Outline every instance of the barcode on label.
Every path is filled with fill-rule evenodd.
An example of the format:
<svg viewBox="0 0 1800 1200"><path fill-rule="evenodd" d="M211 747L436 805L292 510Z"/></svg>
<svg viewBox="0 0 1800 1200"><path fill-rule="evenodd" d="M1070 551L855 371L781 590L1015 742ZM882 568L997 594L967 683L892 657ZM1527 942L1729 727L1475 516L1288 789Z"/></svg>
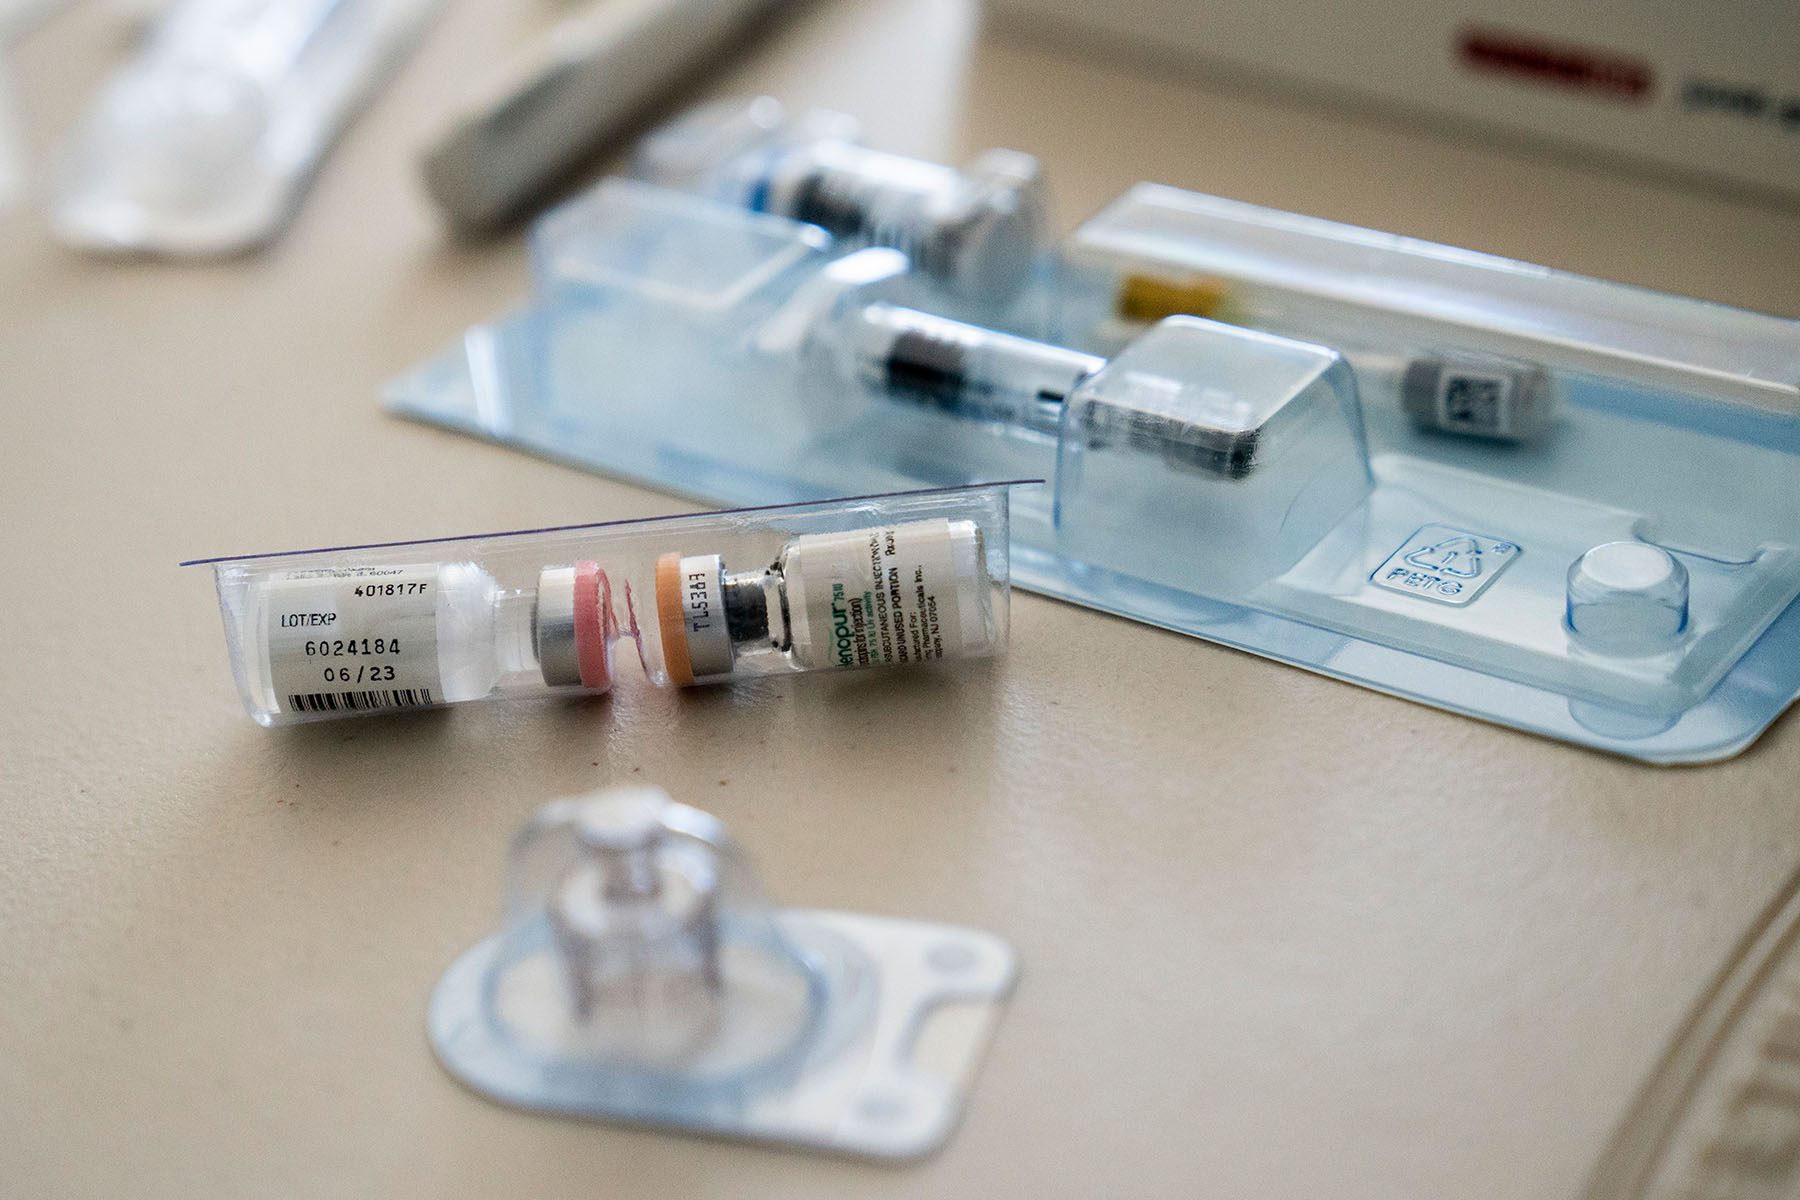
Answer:
<svg viewBox="0 0 1800 1200"><path fill-rule="evenodd" d="M364 711L386 708L401 708L429 706L436 702L430 689L419 688L327 693L293 694L288 697L288 710L295 712L341 712Z"/></svg>

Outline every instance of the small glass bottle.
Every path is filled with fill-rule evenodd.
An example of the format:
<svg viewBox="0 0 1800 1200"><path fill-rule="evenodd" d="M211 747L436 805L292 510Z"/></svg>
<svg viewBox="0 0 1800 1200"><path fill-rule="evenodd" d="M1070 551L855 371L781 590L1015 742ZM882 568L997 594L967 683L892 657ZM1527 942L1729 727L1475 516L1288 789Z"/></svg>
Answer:
<svg viewBox="0 0 1800 1200"><path fill-rule="evenodd" d="M1011 150L989 150L963 170L860 146L854 120L841 114L815 111L791 118L772 97L704 105L652 134L640 147L632 169L639 178L751 209L814 224L846 241L894 247L906 253L920 271L963 298L1001 302L1021 288L1046 233L1038 163L1031 156Z"/></svg>
<svg viewBox="0 0 1800 1200"><path fill-rule="evenodd" d="M247 710L265 725L557 690L598 694L614 686L616 642L630 639L650 683L677 687L757 675L979 657L999 652L1006 635L1006 495L1003 487L977 487L464 539L205 561L215 567L233 666Z"/></svg>
<svg viewBox="0 0 1800 1200"><path fill-rule="evenodd" d="M543 568L534 589L505 589L477 562L283 568L245 580L234 642L247 705L265 725L303 718L454 703L489 696L503 681L602 692L611 686L612 645L618 635L607 577L595 562Z"/></svg>
<svg viewBox="0 0 1800 1200"><path fill-rule="evenodd" d="M771 566L734 572L721 554L665 554L656 561L655 589L660 662L646 658L653 680L681 685L722 680L745 668L812 670L921 662L981 655L992 642L993 622L986 583L984 534L975 521L938 519L803 536L786 543Z"/></svg>

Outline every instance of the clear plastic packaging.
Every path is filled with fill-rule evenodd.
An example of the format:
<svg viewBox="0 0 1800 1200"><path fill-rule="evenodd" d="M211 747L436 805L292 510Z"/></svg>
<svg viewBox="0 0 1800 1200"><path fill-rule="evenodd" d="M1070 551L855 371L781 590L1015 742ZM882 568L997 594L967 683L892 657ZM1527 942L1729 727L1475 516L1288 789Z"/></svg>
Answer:
<svg viewBox="0 0 1800 1200"><path fill-rule="evenodd" d="M1792 415L1800 388L1800 343L1792 320L1588 278L1536 265L1153 184L1139 184L1080 227L1064 248L1060 336L1086 348L1116 344L1146 322L1177 313L1206 316L1339 347L1358 363L1371 404L1399 403L1399 387L1420 360L1488 362L1543 379L1554 393L1605 386L1666 403L1694 397Z"/></svg>
<svg viewBox="0 0 1800 1200"><path fill-rule="evenodd" d="M1482 696L1415 662L1382 663L1377 679L1411 695L1431 687L1475 711L1655 758L1715 757L1740 748L1800 693L1800 328L1799 322L1590 279L1509 260L1154 185L1139 185L1080 228L1065 247L1058 296L1060 337L1099 353L1171 313L1188 312L1339 347L1357 371L1375 486L1364 511L1295 573L1272 584L1259 606L1301 621L1544 690L1542 699L1492 689Z"/></svg>
<svg viewBox="0 0 1800 1200"><path fill-rule="evenodd" d="M83 249L213 256L241 251L271 239L286 222L311 174L343 123L412 45L439 0L183 0L158 20L140 53L109 82L63 155L50 204L53 228L64 241Z"/></svg>
<svg viewBox="0 0 1800 1200"><path fill-rule="evenodd" d="M801 383L817 405L848 405L858 391L874 425L923 417L941 423L935 435L945 447L932 476L1035 467L1054 477L1053 535L1059 553L1151 581L1210 595L1236 596L1288 569L1366 498L1370 488L1355 383L1339 355L1321 347L1253 334L1191 317L1170 317L1148 328L1110 360L880 302L846 305L837 320L820 323ZM1168 543L1179 536L1207 543L1205 554L1170 553ZM1011 453L984 453L997 444Z"/></svg>
<svg viewBox="0 0 1800 1200"><path fill-rule="evenodd" d="M1044 476L1052 488L1019 497L1013 516L1015 579L1029 587L1491 720L1662 762L1719 758L1742 748L1800 694L1800 324L1302 221L1291 245L1284 215L1222 215L1193 197L1212 225L1185 241L1174 201L1140 214L1141 188L1074 235L1062 271L1037 273L1064 331L1052 342L1021 336L998 305L989 323L954 316L897 251L838 247L812 226L631 183L608 183L540 225L534 244L536 300L522 312L472 331L453 351L393 385L397 410L681 492L732 499L797 499L855 488ZM1228 321L1180 314L1212 296L1212 317L1228 317L1222 282L1198 283L1196 250L1332 263L1343 346ZM1620 630L1667 628L1670 632L1640 641Z"/></svg>
<svg viewBox="0 0 1800 1200"><path fill-rule="evenodd" d="M753 868L716 819L649 787L621 787L546 805L518 833L508 854L503 928L465 953L445 974L432 999L427 1027L444 1067L478 1092L520 1107L889 1158L916 1157L941 1145L960 1113L964 1092L1016 973L1015 955L1002 940L973 930L848 914L773 909L762 896ZM945 1002L954 1002L957 1020L936 1027L925 1051L925 1026Z"/></svg>
<svg viewBox="0 0 1800 1200"><path fill-rule="evenodd" d="M426 189L460 233L489 233L529 209L585 160L641 122L668 94L691 84L695 75L737 52L755 23L782 6L783 0L589 0L506 61L470 95L420 161Z"/></svg>
<svg viewBox="0 0 1800 1200"><path fill-rule="evenodd" d="M988 150L962 170L861 146L855 121L847 115L818 110L790 116L775 99L765 96L746 101L723 101L701 106L648 136L634 157L633 174L649 183L689 191L751 210L815 224L846 243L890 246L906 252L919 270L961 297L1002 303L1022 286L1045 240L1045 206L1038 165L1031 156L1012 150Z"/></svg>
<svg viewBox="0 0 1800 1200"><path fill-rule="evenodd" d="M1007 632L1007 489L996 485L462 538L203 560L215 570L234 676L250 715L267 725L557 690L607 692L619 673L616 643L630 642L646 679L656 686L686 686L762 675L986 657L1002 650Z"/></svg>

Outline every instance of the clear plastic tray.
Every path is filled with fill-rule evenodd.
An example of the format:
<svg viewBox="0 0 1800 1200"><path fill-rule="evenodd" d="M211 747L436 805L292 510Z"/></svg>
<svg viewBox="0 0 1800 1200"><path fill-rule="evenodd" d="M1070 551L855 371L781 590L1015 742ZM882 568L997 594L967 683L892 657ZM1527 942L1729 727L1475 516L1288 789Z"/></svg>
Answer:
<svg viewBox="0 0 1800 1200"><path fill-rule="evenodd" d="M945 303L892 249L839 250L819 228L635 184L611 181L543 222L534 241L535 297L391 387L395 411L682 493L736 502L805 499L847 490L1041 476L1054 485L1014 503L1014 578L1020 585L1488 720L1653 761L1707 761L1740 751L1800 693L1800 324L1160 188L1138 188L1082 228L1047 266L1021 310L1055 312L1053 345L1005 335L1018 321L996 311L985 329Z"/></svg>

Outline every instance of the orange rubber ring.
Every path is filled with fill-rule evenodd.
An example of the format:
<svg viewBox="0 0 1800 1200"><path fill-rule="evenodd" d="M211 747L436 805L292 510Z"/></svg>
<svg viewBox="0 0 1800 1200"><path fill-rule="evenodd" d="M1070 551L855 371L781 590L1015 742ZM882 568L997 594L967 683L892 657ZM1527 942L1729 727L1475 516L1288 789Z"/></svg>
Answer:
<svg viewBox="0 0 1800 1200"><path fill-rule="evenodd" d="M679 553L669 553L658 559L656 571L657 612L666 672L671 682L678 686L689 686L695 682L686 636L685 615L683 611Z"/></svg>
<svg viewBox="0 0 1800 1200"><path fill-rule="evenodd" d="M612 639L610 627L616 624L611 612L610 586L605 574L595 562L587 561L575 564L574 609L575 637L581 684L592 691L605 692L611 687L610 652Z"/></svg>

